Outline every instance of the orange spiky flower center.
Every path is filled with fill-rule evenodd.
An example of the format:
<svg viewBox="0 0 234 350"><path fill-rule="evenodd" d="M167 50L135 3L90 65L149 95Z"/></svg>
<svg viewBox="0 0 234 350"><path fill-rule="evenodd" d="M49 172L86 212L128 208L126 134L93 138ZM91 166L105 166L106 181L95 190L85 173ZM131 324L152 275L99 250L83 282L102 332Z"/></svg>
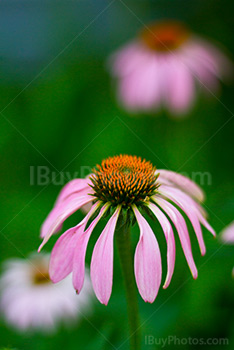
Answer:
<svg viewBox="0 0 234 350"><path fill-rule="evenodd" d="M151 196L155 193L158 186L156 182L157 178L155 174L156 169L150 162L143 160L139 157L126 155L122 155L118 156L114 156L102 161L101 165L97 165L96 169L94 170L94 174L91 178L93 184L92 187L95 193L94 196L103 202L109 202L114 205L120 204L124 207L128 207L134 204L140 205L146 202L150 196Z"/></svg>
<svg viewBox="0 0 234 350"><path fill-rule="evenodd" d="M188 39L189 33L187 29L184 25L179 22L173 21L164 21L154 24L153 24L142 30L140 34L140 38L148 48L152 49L152 50L164 52L177 49Z"/></svg>

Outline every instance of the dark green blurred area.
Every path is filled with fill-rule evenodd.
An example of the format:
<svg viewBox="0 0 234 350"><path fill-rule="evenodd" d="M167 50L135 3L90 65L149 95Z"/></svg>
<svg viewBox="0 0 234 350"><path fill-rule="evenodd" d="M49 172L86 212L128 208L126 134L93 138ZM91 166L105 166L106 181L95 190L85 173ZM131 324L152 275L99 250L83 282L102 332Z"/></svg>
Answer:
<svg viewBox="0 0 234 350"><path fill-rule="evenodd" d="M210 184L205 180L203 187L207 195L205 207L209 214L210 222L218 233L233 220L234 206L233 178L234 174L233 138L234 122L232 115L234 108L234 83L222 87L222 93L217 97L200 95L194 109L185 119L177 120L163 112L154 115L130 116L117 105L111 81L106 69L106 59L111 52L135 35L141 24L160 18L176 18L186 22L195 32L223 45L234 58L234 44L233 1L203 0L125 1L116 0L113 4L106 1L14 1L1 1L0 8L1 35L0 68L1 83L0 88L0 115L1 193L1 261L11 257L24 257L38 248L40 226L51 208L62 185L55 185L52 176L59 176L59 172L79 175L83 167L92 167L106 157L121 153L134 154L152 161L158 167L185 173L190 177L199 172L209 174ZM201 258L194 233L190 230L194 255L199 271L199 278L193 282L178 240L176 266L171 284L167 290L161 289L154 304L145 304L139 297L142 325L142 339L143 349L156 349L155 345L146 344L147 337L164 338L171 336L182 338L229 338L229 345L199 346L200 349L225 349L234 347L234 282L231 278L231 271L234 264L234 247L223 246L204 229L207 252L206 256ZM128 333L124 292L117 254L115 254L114 279L113 293L107 308L96 301L90 321L84 320L72 329L61 328L53 335L19 333L0 321L0 346L21 350L68 349L111 349L107 339L117 348L128 349ZM30 184L30 167L47 166L49 170L50 183L43 185ZM158 238L162 251L164 279L166 275L166 246L162 232L154 222L150 222ZM89 263L93 246L98 235L97 229L88 250L87 262ZM169 345L164 348L193 349L192 345ZM135 245L138 237L138 229L133 227L133 241ZM50 251L55 241L55 236L44 249ZM83 216L79 213L69 221L74 223Z"/></svg>

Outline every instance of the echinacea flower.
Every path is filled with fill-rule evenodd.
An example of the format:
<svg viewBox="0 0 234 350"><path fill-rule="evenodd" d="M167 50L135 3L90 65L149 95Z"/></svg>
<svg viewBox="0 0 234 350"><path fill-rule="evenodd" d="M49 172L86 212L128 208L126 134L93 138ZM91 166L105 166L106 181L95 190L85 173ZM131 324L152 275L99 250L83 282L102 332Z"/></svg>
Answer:
<svg viewBox="0 0 234 350"><path fill-rule="evenodd" d="M223 242L227 244L234 244L234 221L229 224L229 225L224 228L220 234L220 236Z"/></svg>
<svg viewBox="0 0 234 350"><path fill-rule="evenodd" d="M52 281L58 282L72 272L74 287L79 294L84 283L85 259L87 246L91 235L98 222L104 217L110 216L94 247L91 262L91 278L94 290L99 301L104 304L108 303L112 291L113 269L113 242L115 230L118 225L118 218L126 218L126 223L131 224L135 217L140 230L140 237L135 251L134 264L136 282L140 293L143 299L148 302L153 302L156 297L161 281L162 274L161 255L156 236L143 214L145 209L151 212L159 222L165 235L167 243L167 261L168 269L164 288L168 287L173 274L175 262L175 242L173 230L171 223L176 227L184 253L193 277L197 278L197 269L193 258L189 234L185 221L179 209L185 213L191 222L199 243L201 253L205 255L205 246L200 223L204 226L214 235L214 231L206 220L204 211L199 203L204 199L202 190L191 180L175 172L164 170L157 170L151 163L135 156L121 155L108 158L101 163L87 179L79 179L71 181L62 190L53 209L43 224L41 235L44 239L39 249L43 246L54 233L60 229L65 219L77 210L88 203L93 203L91 209L82 221L62 234L54 246L51 256L49 272Z"/></svg>
<svg viewBox="0 0 234 350"><path fill-rule="evenodd" d="M71 284L71 276L69 276L57 285L55 285L50 281L48 272L49 262L49 254L43 254L39 257L37 253L33 253L27 260L18 258L10 259L5 262L3 274L0 279L1 285L0 309L7 322L20 330L34 330L38 329L45 332L54 331L59 322L63 321L66 323L80 319L91 307L93 293L90 280L86 271L86 281L82 293L78 296L75 294Z"/></svg>
<svg viewBox="0 0 234 350"><path fill-rule="evenodd" d="M223 229L219 236L220 236L222 242L226 244L229 244L234 245L234 222L233 220L230 224ZM234 266L232 270L232 275L234 279Z"/></svg>
<svg viewBox="0 0 234 350"><path fill-rule="evenodd" d="M110 69L113 76L117 78L118 97L121 104L127 109L132 112L149 111L153 111L162 106L168 109L172 114L177 115L187 112L194 102L196 93L196 84L212 92L216 91L219 85L219 79L227 78L232 72L232 65L228 58L216 47L207 41L198 37L191 33L182 23L174 21L161 21L145 27L140 33L139 36L112 55L109 61Z"/></svg>

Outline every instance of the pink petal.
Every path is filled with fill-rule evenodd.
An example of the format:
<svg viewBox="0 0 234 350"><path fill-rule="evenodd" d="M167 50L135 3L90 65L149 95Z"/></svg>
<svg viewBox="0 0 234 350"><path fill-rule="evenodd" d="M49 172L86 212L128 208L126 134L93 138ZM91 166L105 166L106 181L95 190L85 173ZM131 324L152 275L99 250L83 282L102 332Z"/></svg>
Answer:
<svg viewBox="0 0 234 350"><path fill-rule="evenodd" d="M133 209L135 215L140 229L140 238L136 248L134 260L134 264L136 281L139 291L143 299L147 302L152 303L155 299L158 293L159 288L161 283L162 274L161 257L159 248L158 243L154 234L148 223L145 219L140 213L136 206L134 206Z"/></svg>
<svg viewBox="0 0 234 350"><path fill-rule="evenodd" d="M111 56L109 60L109 64L112 74L120 78L132 73L135 70L137 70L145 64L145 60L148 58L151 53L150 54L148 49L147 51L143 45L141 45L138 41L134 41L130 43L129 43L113 54Z"/></svg>
<svg viewBox="0 0 234 350"><path fill-rule="evenodd" d="M157 206L152 203L149 203L148 206L158 220L164 232L167 244L167 265L168 269L167 270L167 274L165 282L163 288L167 288L169 285L174 271L175 261L175 254L176 250L175 245L175 241L172 227L169 221L165 215Z"/></svg>
<svg viewBox="0 0 234 350"><path fill-rule="evenodd" d="M97 297L100 302L107 305L111 294L112 289L113 275L113 238L116 225L121 208L119 205L116 210L106 225L102 233L96 243L93 251L91 263L91 278L94 290Z"/></svg>
<svg viewBox="0 0 234 350"><path fill-rule="evenodd" d="M92 182L88 179L74 179L67 183L62 189L55 203L55 206L59 205L61 203L65 200L71 195L75 193L79 193L80 196L80 192L86 190L86 193L84 194L89 194L87 193L93 189L89 186L91 183Z"/></svg>
<svg viewBox="0 0 234 350"><path fill-rule="evenodd" d="M226 227L221 233L220 236L223 242L228 243L229 243L233 244L234 242L234 221Z"/></svg>
<svg viewBox="0 0 234 350"><path fill-rule="evenodd" d="M89 219L97 209L100 204L98 201L91 209L88 214L79 224L72 228L66 231L57 241L52 251L50 260L49 271L50 277L53 282L56 283L60 281L65 278L68 274L72 272L73 263L73 259L74 253L79 236L79 234L83 232L87 223Z"/></svg>
<svg viewBox="0 0 234 350"><path fill-rule="evenodd" d="M161 194L166 196L167 198L171 200L183 210L190 220L194 229L195 234L196 234L200 249L202 255L205 255L206 251L206 249L204 241L200 224L197 214L197 208L193 205L193 201L185 194L183 192L176 189L170 188L165 186L161 186L160 188L160 192Z"/></svg>
<svg viewBox="0 0 234 350"><path fill-rule="evenodd" d="M204 227L215 237L216 237L216 234L214 230L207 221L198 210L197 214L199 219L199 220Z"/></svg>
<svg viewBox="0 0 234 350"><path fill-rule="evenodd" d="M81 197L88 195L93 193L93 189L88 185L92 182L88 179L75 179L66 184L61 191L55 203L54 208L59 206L61 204L66 202L66 200L73 200L74 198ZM47 222L50 218L53 212L53 210L52 210L45 221L42 227L40 237L44 238L47 228L46 229ZM62 229L62 225L62 224L56 228L55 233Z"/></svg>
<svg viewBox="0 0 234 350"><path fill-rule="evenodd" d="M89 186L92 182L87 178L85 179L76 179L72 180L65 185L62 189L55 203L54 208L58 206L62 203L66 201L66 199L73 199L75 196L80 197L93 193L93 189ZM42 225L41 236L43 239L45 234L44 231L43 226ZM55 232L57 232L62 228L62 224L61 226L57 228ZM49 219L51 213L50 213L45 221L43 225L47 223L46 222L48 218Z"/></svg>
<svg viewBox="0 0 234 350"><path fill-rule="evenodd" d="M125 106L131 110L146 110L157 106L159 102L160 96L160 83L159 85L160 67L157 58L153 55L149 55L145 61L130 74L121 79L119 86L119 98L121 103L124 103Z"/></svg>
<svg viewBox="0 0 234 350"><path fill-rule="evenodd" d="M203 40L199 38L194 38L189 45L184 47L184 54L186 55L195 61L201 66L203 66L207 71L220 79L232 77L233 69L233 63L229 59L223 52L207 41Z"/></svg>
<svg viewBox="0 0 234 350"><path fill-rule="evenodd" d="M170 109L172 113L182 113L187 111L191 106L194 100L195 95L195 91L194 80L190 70L187 67L181 60L179 56L176 58L174 54L167 63L167 66L164 70L164 77L165 81L164 86L164 101L166 106Z"/></svg>
<svg viewBox="0 0 234 350"><path fill-rule="evenodd" d="M162 185L160 188L161 191L164 195L164 193L168 196L170 196L170 199L174 201L174 202L180 198L182 199L183 203L183 209L182 207L182 203L177 202L177 205L181 207L189 218L195 215L201 224L202 224L215 238L216 234L214 230L209 224L205 218L206 214L206 213L202 207L190 197L185 193L178 189ZM200 247L201 251L204 256L205 252L205 250L204 252L205 247L201 248L204 244L204 241L202 244L203 237L197 237ZM193 224L193 226L196 234L197 236L197 234L196 230ZM186 202L189 203L189 209L187 209L188 205ZM198 231L198 235L200 235L199 232L199 228ZM197 227L198 224L195 225ZM190 221L192 222L191 218ZM187 214L190 213L189 215Z"/></svg>
<svg viewBox="0 0 234 350"><path fill-rule="evenodd" d="M74 198L81 197L88 195L90 195L94 193L93 189L88 186L83 189L82 189L79 191L71 193L71 194L59 202L59 204L68 202L69 200L73 200ZM90 203L86 204L85 205L80 207L80 210L85 214L87 214L91 208L93 204L93 202L88 202ZM58 231L62 230L63 222L59 227L58 226L54 232L55 233L60 232ZM58 206L57 201L54 207Z"/></svg>
<svg viewBox="0 0 234 350"><path fill-rule="evenodd" d="M175 226L177 230L185 256L192 274L193 278L196 279L198 274L196 266L193 258L190 239L189 236L186 224L184 219L178 210L172 205L168 202L162 198L157 197L157 204L164 210L171 220Z"/></svg>
<svg viewBox="0 0 234 350"><path fill-rule="evenodd" d="M166 182L166 184L171 183L171 185L175 186L197 199L197 200L201 202L204 201L204 194L201 188L194 182L188 178L182 175L175 172L166 170L158 169L156 172L157 175L159 172L159 183L164 183L164 179Z"/></svg>
<svg viewBox="0 0 234 350"><path fill-rule="evenodd" d="M185 52L182 53L181 58L186 66L190 69L193 76L201 85L204 88L214 91L218 91L220 85L216 75L213 72L211 68L210 70L210 65L207 61L201 60L197 57L196 56L196 52L189 51L189 47Z"/></svg>
<svg viewBox="0 0 234 350"><path fill-rule="evenodd" d="M79 230L78 238L74 247L73 268L73 285L78 294L81 290L83 286L85 273L85 258L87 246L90 237L95 227L108 208L110 204L105 204L101 209L97 217L94 219L90 225L86 230L81 232Z"/></svg>
<svg viewBox="0 0 234 350"><path fill-rule="evenodd" d="M72 265L75 245L77 240L77 234L78 227L76 226L66 231L57 241L52 251L51 256L49 270L50 277L53 282L56 283L60 281L66 277L66 276L72 272Z"/></svg>
<svg viewBox="0 0 234 350"><path fill-rule="evenodd" d="M56 232L56 231L66 219L81 207L86 204L92 201L93 201L93 197L89 195L78 197L75 194L76 198L70 199L70 198L57 206L52 209L54 210L52 210L43 224L42 229L41 236L44 237L43 241L38 250L39 251L40 251L47 241L48 241L52 234Z"/></svg>

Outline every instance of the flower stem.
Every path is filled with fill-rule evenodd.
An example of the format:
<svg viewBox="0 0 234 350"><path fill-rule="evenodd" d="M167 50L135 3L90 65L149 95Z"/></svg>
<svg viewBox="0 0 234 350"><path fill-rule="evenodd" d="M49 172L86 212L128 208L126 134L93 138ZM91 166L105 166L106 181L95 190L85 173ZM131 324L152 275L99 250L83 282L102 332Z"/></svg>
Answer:
<svg viewBox="0 0 234 350"><path fill-rule="evenodd" d="M129 338L131 350L139 350L141 346L140 347L139 317L139 313L137 297L137 289L136 289L134 273L133 262L131 251L130 228L124 225L117 229L115 234L119 255L125 287L126 293L127 305L129 326L129 330L130 334Z"/></svg>

